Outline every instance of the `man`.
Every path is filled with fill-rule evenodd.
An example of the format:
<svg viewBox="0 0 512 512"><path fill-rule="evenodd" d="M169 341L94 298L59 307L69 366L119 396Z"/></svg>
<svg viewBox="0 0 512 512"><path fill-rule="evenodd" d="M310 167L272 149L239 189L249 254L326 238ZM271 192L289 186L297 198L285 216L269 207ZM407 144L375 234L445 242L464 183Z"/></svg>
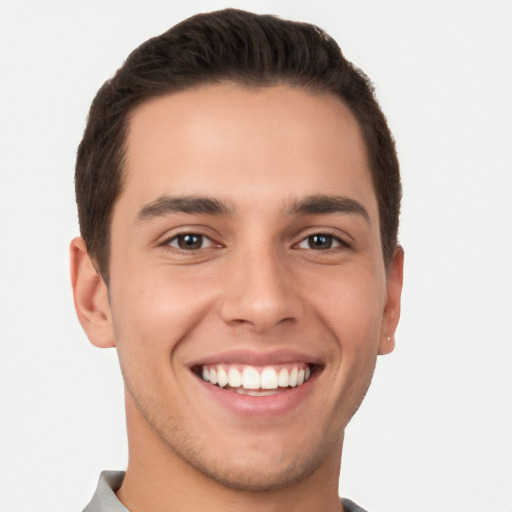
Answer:
<svg viewBox="0 0 512 512"><path fill-rule="evenodd" d="M86 511L234 510L355 511L363 509L337 495L344 430L369 386L377 355L391 352L400 310L403 252L397 244L400 185L398 165L392 137L366 77L345 59L334 41L317 27L234 10L194 16L137 48L113 78L105 83L94 99L77 159L76 186L81 236L71 242L72 285L78 318L93 345L117 348L125 384L129 458L127 472L103 472L97 491Z"/></svg>

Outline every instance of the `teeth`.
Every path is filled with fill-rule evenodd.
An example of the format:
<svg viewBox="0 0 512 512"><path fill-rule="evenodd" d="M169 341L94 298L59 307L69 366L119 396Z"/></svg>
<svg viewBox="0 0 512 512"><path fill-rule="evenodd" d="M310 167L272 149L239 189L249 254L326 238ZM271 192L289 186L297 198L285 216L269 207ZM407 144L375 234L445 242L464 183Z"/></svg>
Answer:
<svg viewBox="0 0 512 512"><path fill-rule="evenodd" d="M223 388L227 386L238 393L254 396L264 396L277 393L278 388L283 388L296 387L301 385L309 379L311 375L311 371L310 367L300 363L293 365L288 364L286 368L279 365L276 367L269 366L261 368L245 365L232 366L230 365L221 365L203 366L201 374L203 380Z"/></svg>
<svg viewBox="0 0 512 512"><path fill-rule="evenodd" d="M225 370L221 367L219 367L217 373L218 384L220 387L224 387L227 385L228 381L228 376Z"/></svg>
<svg viewBox="0 0 512 512"><path fill-rule="evenodd" d="M261 374L261 389L276 389L278 386L278 378L277 373L275 369L270 367L266 367Z"/></svg>
<svg viewBox="0 0 512 512"><path fill-rule="evenodd" d="M242 377L240 372L236 368L232 367L229 369L228 376L228 382L230 387L235 388L242 386Z"/></svg>
<svg viewBox="0 0 512 512"><path fill-rule="evenodd" d="M238 388L234 390L237 394L239 394L251 396L267 396L274 395L278 393L278 391L274 390L247 390L243 388Z"/></svg>
<svg viewBox="0 0 512 512"><path fill-rule="evenodd" d="M254 367L248 366L243 369L242 375L242 387L245 389L260 389L261 385L261 380L260 375Z"/></svg>
<svg viewBox="0 0 512 512"><path fill-rule="evenodd" d="M297 386L298 371L297 367L294 367L290 374L289 379L289 386L293 387ZM210 376L210 382L211 380L211 374Z"/></svg>
<svg viewBox="0 0 512 512"><path fill-rule="evenodd" d="M279 387L288 387L289 385L289 374L288 369L284 368L280 370L278 377L278 381Z"/></svg>

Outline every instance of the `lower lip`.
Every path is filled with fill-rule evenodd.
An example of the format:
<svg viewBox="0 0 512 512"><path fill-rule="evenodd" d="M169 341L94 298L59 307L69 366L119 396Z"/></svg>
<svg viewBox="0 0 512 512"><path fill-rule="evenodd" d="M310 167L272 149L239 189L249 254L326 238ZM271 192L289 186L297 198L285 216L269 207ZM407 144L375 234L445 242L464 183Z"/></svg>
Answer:
<svg viewBox="0 0 512 512"><path fill-rule="evenodd" d="M248 416L269 417L283 415L288 413L299 407L306 399L311 392L317 379L315 372L305 383L300 386L283 390L271 395L263 396L255 396L245 395L213 385L201 379L200 377L194 376L201 388L207 394L209 401L214 401L222 407L235 414L241 416Z"/></svg>

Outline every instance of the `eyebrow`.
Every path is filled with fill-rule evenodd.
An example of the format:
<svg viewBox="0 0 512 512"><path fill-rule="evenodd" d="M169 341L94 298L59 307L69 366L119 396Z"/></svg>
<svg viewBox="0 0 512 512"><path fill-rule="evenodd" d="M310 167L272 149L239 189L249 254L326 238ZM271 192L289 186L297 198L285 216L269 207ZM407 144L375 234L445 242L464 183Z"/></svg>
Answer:
<svg viewBox="0 0 512 512"><path fill-rule="evenodd" d="M202 214L219 216L222 215L228 215L233 211L228 203L211 197L195 196L163 196L144 206L138 213L136 217L136 221L140 221L152 218L159 217L172 213Z"/></svg>
<svg viewBox="0 0 512 512"><path fill-rule="evenodd" d="M145 205L138 213L136 217L136 222L166 215L172 213L203 214L216 216L229 215L233 212L232 206L225 201L205 196L163 196ZM286 210L287 215L312 215L338 213L361 215L370 225L370 216L362 204L352 198L330 195L312 195L292 202Z"/></svg>
<svg viewBox="0 0 512 512"><path fill-rule="evenodd" d="M359 202L351 198L342 196L328 195L312 195L293 202L288 208L287 213L292 215L295 214L309 215L339 213L361 215L370 225L370 217L366 208Z"/></svg>

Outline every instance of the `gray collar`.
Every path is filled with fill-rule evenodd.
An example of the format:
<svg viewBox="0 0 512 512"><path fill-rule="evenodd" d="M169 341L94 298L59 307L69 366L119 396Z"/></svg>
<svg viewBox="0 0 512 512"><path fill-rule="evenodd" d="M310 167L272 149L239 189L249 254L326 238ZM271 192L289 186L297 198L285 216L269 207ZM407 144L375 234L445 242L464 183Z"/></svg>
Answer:
<svg viewBox="0 0 512 512"><path fill-rule="evenodd" d="M123 506L114 493L120 488L126 472L121 471L103 471L100 476L96 491L92 499L83 512L129 512L127 508ZM342 502L345 512L367 512L350 500L342 498Z"/></svg>
<svg viewBox="0 0 512 512"><path fill-rule="evenodd" d="M96 491L92 499L83 512L129 512L127 508L123 506L114 493L120 488L126 472L121 471L103 471L100 476Z"/></svg>

